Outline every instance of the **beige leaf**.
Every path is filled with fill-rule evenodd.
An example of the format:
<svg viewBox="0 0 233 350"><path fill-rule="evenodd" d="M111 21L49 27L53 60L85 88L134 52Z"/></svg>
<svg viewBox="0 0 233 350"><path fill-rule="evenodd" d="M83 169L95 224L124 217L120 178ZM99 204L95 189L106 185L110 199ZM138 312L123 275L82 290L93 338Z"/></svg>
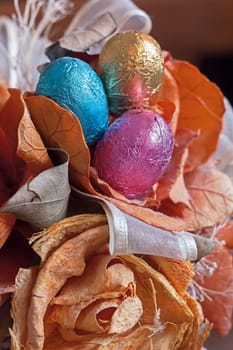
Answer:
<svg viewBox="0 0 233 350"><path fill-rule="evenodd" d="M110 326L109 333L122 333L127 331L133 328L139 320L143 312L142 304L140 299L136 296L134 297L130 297L125 299L117 309L113 315L112 317L112 321Z"/></svg>
<svg viewBox="0 0 233 350"><path fill-rule="evenodd" d="M64 218L66 214L67 210L70 188L68 180L68 159L66 154L60 150L52 151L61 157L62 163L42 172L24 185L14 194L2 208L2 212L10 212L16 214L17 218L27 222L36 227L42 229Z"/></svg>

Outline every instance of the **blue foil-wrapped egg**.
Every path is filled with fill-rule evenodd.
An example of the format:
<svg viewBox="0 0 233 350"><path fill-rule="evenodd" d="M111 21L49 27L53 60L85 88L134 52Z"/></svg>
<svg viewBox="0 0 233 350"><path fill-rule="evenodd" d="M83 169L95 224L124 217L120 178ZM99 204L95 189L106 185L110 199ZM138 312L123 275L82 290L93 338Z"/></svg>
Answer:
<svg viewBox="0 0 233 350"><path fill-rule="evenodd" d="M64 108L72 111L78 118L82 126L85 139L88 145L92 145L98 141L106 130L108 126L109 114L106 94L101 80L94 70L85 62L76 58L68 57L62 57L49 64L41 74L35 92L38 95L43 95L50 98Z"/></svg>

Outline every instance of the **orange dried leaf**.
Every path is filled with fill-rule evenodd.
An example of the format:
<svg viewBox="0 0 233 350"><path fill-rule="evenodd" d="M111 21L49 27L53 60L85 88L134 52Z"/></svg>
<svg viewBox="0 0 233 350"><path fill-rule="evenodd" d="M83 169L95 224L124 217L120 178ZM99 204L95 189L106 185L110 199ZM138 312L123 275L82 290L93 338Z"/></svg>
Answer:
<svg viewBox="0 0 233 350"><path fill-rule="evenodd" d="M225 248L220 246L199 262L194 279L198 286L198 290L202 292L204 300L201 303L203 308L204 314L208 319L211 322L221 335L227 335L232 327L233 299L233 262L231 253Z"/></svg>
<svg viewBox="0 0 233 350"><path fill-rule="evenodd" d="M189 203L190 197L184 182L184 175L183 177L185 163L187 159L188 155L188 146L196 136L193 131L187 130L181 130L176 133L175 144L174 149L171 161L167 169L162 178L158 181L157 196L157 201L159 202L165 199L169 198L175 203L183 203L189 207Z"/></svg>
<svg viewBox="0 0 233 350"><path fill-rule="evenodd" d="M60 148L64 150L69 154L70 160L70 172L71 180L73 185L79 187L81 186L88 189L91 187L89 180L90 154L83 135L82 129L77 117L71 112L61 107L49 98L42 96L30 96L24 98L29 109L32 119L46 146L50 148Z"/></svg>
<svg viewBox="0 0 233 350"><path fill-rule="evenodd" d="M156 111L157 107L162 109L162 114L164 118L164 119L169 123L174 135L176 130L178 121L180 106L179 96L179 92L177 84L174 77L172 75L169 71L165 65L163 80L157 103L155 106ZM168 114L169 118L166 118ZM170 111L168 109L169 107Z"/></svg>
<svg viewBox="0 0 233 350"><path fill-rule="evenodd" d="M180 106L180 111L178 121L178 130L187 128L199 133L199 137L189 146L189 157L186 165L189 170L195 169L199 165L205 162L211 155L215 151L220 133L222 128L222 118L224 111L223 95L217 86L209 81L196 67L189 63L184 61L168 60L164 64L176 81L179 90Z"/></svg>
<svg viewBox="0 0 233 350"><path fill-rule="evenodd" d="M45 148L37 131L32 123L24 102L20 91L16 89L9 89L9 98L0 112L0 134L1 146L0 157L3 170L0 180L0 188L2 188L2 184L4 181L7 185L5 191L7 195L3 202L2 199L0 205L13 194L23 182L24 182L30 177L46 169L52 165Z"/></svg>
<svg viewBox="0 0 233 350"><path fill-rule="evenodd" d="M227 248L232 249L233 249L233 220L229 220L223 227L218 230L216 237L219 240L223 240L225 243Z"/></svg>
<svg viewBox="0 0 233 350"><path fill-rule="evenodd" d="M16 219L14 214L10 213L0 213L0 249L1 249L7 239L8 238L13 227Z"/></svg>
<svg viewBox="0 0 233 350"><path fill-rule="evenodd" d="M233 186L231 181L228 176L212 167L203 166L190 173L185 175L185 183L190 195L191 201L190 200L191 209L183 207L182 214L186 222L189 222L192 227L192 231L197 230L223 222L227 216L231 215L233 211Z"/></svg>

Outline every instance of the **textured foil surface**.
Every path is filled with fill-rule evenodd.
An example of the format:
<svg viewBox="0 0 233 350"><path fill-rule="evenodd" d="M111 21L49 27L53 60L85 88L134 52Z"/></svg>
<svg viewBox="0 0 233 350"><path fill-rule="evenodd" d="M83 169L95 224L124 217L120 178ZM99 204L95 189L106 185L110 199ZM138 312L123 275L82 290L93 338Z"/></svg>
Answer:
<svg viewBox="0 0 233 350"><path fill-rule="evenodd" d="M138 33L134 31L127 31L129 32L118 33L109 40L104 47L99 57L99 73L104 84L108 96L110 109L111 113L116 116L121 115L125 110L135 109L150 108L155 104L156 98L161 86L164 69L164 61L160 47L156 40L149 35L144 33Z"/></svg>

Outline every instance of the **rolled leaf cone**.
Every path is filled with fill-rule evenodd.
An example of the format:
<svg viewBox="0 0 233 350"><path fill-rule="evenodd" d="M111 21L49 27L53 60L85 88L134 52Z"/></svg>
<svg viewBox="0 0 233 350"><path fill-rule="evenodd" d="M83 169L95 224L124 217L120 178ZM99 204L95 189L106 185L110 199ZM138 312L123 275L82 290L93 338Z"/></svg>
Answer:
<svg viewBox="0 0 233 350"><path fill-rule="evenodd" d="M193 261L196 261L209 254L218 244L216 240L205 238L198 235L183 231L177 234L160 228L152 226L134 217L123 212L106 199L102 198L82 192L72 187L73 192L72 192L76 199L81 200L83 204L93 202L100 204L107 216L108 220L110 236L110 245L109 249L111 255L141 254L161 256L169 258ZM77 201L74 202L76 206Z"/></svg>
<svg viewBox="0 0 233 350"><path fill-rule="evenodd" d="M188 349L196 350L201 349L203 343L209 332L209 325L204 321L201 309L196 301L183 289L176 288L169 282L169 278L155 268L157 264L133 255L117 256L110 256L108 252L109 230L106 216L99 214L84 214L66 218L33 237L32 246L41 257L41 264L30 269L20 269L16 279L16 291L13 297L12 306L13 326L11 330L12 350L20 349L35 350L51 350L74 349L78 350L103 349L147 349L152 348L156 350ZM192 276L192 269L186 268L184 263L179 270L179 264L174 264L173 272L178 276L178 282L186 272L190 282Z"/></svg>

